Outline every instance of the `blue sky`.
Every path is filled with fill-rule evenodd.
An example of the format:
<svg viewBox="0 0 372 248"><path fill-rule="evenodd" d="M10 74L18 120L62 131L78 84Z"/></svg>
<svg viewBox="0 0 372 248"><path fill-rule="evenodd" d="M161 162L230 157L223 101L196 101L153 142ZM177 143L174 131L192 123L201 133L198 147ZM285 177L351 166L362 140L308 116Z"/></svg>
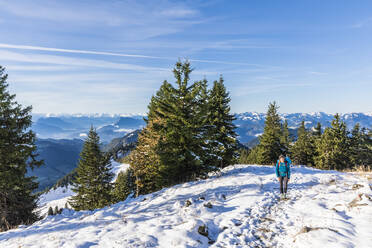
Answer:
<svg viewBox="0 0 372 248"><path fill-rule="evenodd" d="M280 106L280 112L368 112L372 110L372 1L355 1L339 0L317 1L312 0L292 1L265 0L225 1L220 0L202 1L113 1L109 0L101 1L39 1L0 0L0 65L6 67L9 74L10 91L17 94L17 99L20 103L33 106L35 113L145 113L150 98L165 79L173 82L171 68L178 59L190 59L194 68L193 80L207 78L210 84L222 74L231 96L232 112L254 111L265 112L269 102L276 100Z"/></svg>

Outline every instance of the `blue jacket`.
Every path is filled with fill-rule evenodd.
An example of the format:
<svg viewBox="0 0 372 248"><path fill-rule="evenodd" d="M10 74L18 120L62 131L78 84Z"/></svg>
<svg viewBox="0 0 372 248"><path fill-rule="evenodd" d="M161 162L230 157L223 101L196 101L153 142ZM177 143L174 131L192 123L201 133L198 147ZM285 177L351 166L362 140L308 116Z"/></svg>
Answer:
<svg viewBox="0 0 372 248"><path fill-rule="evenodd" d="M290 178L291 171L290 170L291 160L287 157L284 163L280 163L279 160L277 161L275 170L276 172L276 176L279 177L279 176L283 177L287 176L289 180Z"/></svg>

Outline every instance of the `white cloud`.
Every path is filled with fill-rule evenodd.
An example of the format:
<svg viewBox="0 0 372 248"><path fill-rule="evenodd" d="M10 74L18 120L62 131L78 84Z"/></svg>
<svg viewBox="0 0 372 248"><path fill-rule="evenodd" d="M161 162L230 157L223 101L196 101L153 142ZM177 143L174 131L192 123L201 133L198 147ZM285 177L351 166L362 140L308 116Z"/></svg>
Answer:
<svg viewBox="0 0 372 248"><path fill-rule="evenodd" d="M15 61L22 62L37 63L54 64L71 66L88 67L97 67L124 70L138 71L142 72L151 70L152 71L168 71L169 69L142 66L133 64L111 62L103 60L89 59L78 58L72 57L51 55L29 54L12 52L5 50L0 50L0 59L3 61Z"/></svg>
<svg viewBox="0 0 372 248"><path fill-rule="evenodd" d="M63 2L47 1L16 1L8 1L4 0L0 1L2 9L12 14L22 18L41 19L51 21L63 22L98 23L100 22L104 24L111 25L120 24L122 21L120 16L116 16L114 13L110 13L103 9L98 8L97 4L91 4L91 3L83 5L72 2L68 3L65 1L61 4Z"/></svg>
<svg viewBox="0 0 372 248"><path fill-rule="evenodd" d="M231 87L231 89L232 95L237 96L245 96L260 93L278 91L282 90L284 87L284 89L296 87L303 87L310 86L313 84L309 83L280 83L276 84L252 84L235 87Z"/></svg>
<svg viewBox="0 0 372 248"><path fill-rule="evenodd" d="M183 8L173 8L171 9L167 9L162 11L161 10L159 14L164 16L178 18L188 17L197 15L199 12L195 10L191 9Z"/></svg>
<svg viewBox="0 0 372 248"><path fill-rule="evenodd" d="M351 28L361 28L366 26L372 23L372 17L368 17L370 18L367 18L363 20L357 22L352 25L351 24Z"/></svg>
<svg viewBox="0 0 372 248"><path fill-rule="evenodd" d="M72 70L77 67L70 66L58 65L57 66L51 65L18 65L9 64L5 67L9 71L45 71L43 72L52 71L63 71Z"/></svg>
<svg viewBox="0 0 372 248"><path fill-rule="evenodd" d="M175 61L178 59L174 57L166 57L152 56L133 54L118 53L110 52L98 51L94 51L74 49L67 49L59 48L45 47L35 46L23 45L19 45L0 43L0 48L16 49L23 50L29 50L42 51L55 52L64 53L83 54L98 55L111 56L121 57L138 58L153 59L168 60ZM254 66L264 66L252 63L234 62L214 60L197 59L189 58L185 58L192 62L208 63L217 64L233 65ZM2 55L10 60L14 60L11 55L7 56ZM28 60L27 63L32 61ZM20 57L19 55L15 57ZM5 53L7 52L3 52L3 54ZM1 57L1 51L0 54ZM26 56L21 56L24 57Z"/></svg>
<svg viewBox="0 0 372 248"><path fill-rule="evenodd" d="M319 76L323 75L327 75L328 74L324 72L314 71L310 71L307 73L314 75L319 75Z"/></svg>
<svg viewBox="0 0 372 248"><path fill-rule="evenodd" d="M105 52L95 51L82 50L72 49L64 49L58 48L44 47L36 46L20 45L8 44L0 43L0 48L8 48L12 49L31 50L44 51L55 52L70 53L83 54L104 55L110 56L129 57L138 58L142 58L163 59L170 59L170 58L141 55L130 54L118 53Z"/></svg>
<svg viewBox="0 0 372 248"><path fill-rule="evenodd" d="M107 36L116 35L129 40L141 40L162 35L174 33L182 30L187 27L201 22L203 19L198 11L188 6L181 2L174 2L165 0L153 1L136 1L132 0L122 1L50 1L36 0L32 1L22 0L6 1L8 0L0 0L1 7L0 11L14 16L21 21L40 21L47 25L55 23L65 26L68 26L71 30L78 27L84 27L84 29L76 29L81 33L88 32L88 30L93 30Z"/></svg>

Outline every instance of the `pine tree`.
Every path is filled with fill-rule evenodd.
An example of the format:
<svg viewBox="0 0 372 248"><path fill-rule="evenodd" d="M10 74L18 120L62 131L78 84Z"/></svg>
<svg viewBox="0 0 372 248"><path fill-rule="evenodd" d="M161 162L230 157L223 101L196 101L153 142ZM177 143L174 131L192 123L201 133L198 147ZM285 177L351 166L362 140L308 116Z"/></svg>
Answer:
<svg viewBox="0 0 372 248"><path fill-rule="evenodd" d="M288 127L288 123L286 119L282 127L281 136L281 144L282 148L281 149L283 154L288 154L290 151L290 144L291 140L289 131Z"/></svg>
<svg viewBox="0 0 372 248"><path fill-rule="evenodd" d="M131 168L129 168L124 172L120 172L115 182L113 191L113 195L115 202L117 202L124 201L130 194L134 192L135 188L134 182L135 183L133 172Z"/></svg>
<svg viewBox="0 0 372 248"><path fill-rule="evenodd" d="M363 145L363 141L362 134L361 132L359 123L357 123L354 127L351 132L350 143L350 150L351 156L350 156L352 164L355 165L361 165L362 162L361 159L360 153Z"/></svg>
<svg viewBox="0 0 372 248"><path fill-rule="evenodd" d="M336 114L331 124L331 127L326 128L320 139L316 140L316 148L317 156L315 157L315 161L316 167L323 169L334 169L338 170L347 169L351 167L349 144L348 132L345 123L340 120L339 114Z"/></svg>
<svg viewBox="0 0 372 248"><path fill-rule="evenodd" d="M164 100L160 102L159 106L156 110L157 115L164 121L162 127L158 129L161 138L156 149L161 161L161 165L159 169L165 184L162 186L167 186L195 179L197 176L205 174L209 167L203 163L205 142L202 133L205 124L202 120L206 116L202 116L204 106L200 104L200 99L203 87L202 82L196 82L190 85L190 74L192 71L189 62L181 63L179 61L173 71L176 81L176 88L169 84L164 93Z"/></svg>
<svg viewBox="0 0 372 248"><path fill-rule="evenodd" d="M50 206L48 210L48 216L54 215L54 212L52 207Z"/></svg>
<svg viewBox="0 0 372 248"><path fill-rule="evenodd" d="M372 128L370 129L364 129L364 134L365 132L364 138L364 142L366 147L366 151L365 155L364 162L365 165L369 165L370 169L372 169Z"/></svg>
<svg viewBox="0 0 372 248"><path fill-rule="evenodd" d="M316 126L311 133L311 142L314 149L312 151L313 156L312 159L313 162L312 165L315 165L315 160L318 155L319 155L317 151L316 146L317 142L318 142L322 135L322 127L320 123L318 121Z"/></svg>
<svg viewBox="0 0 372 248"><path fill-rule="evenodd" d="M148 113L146 121L147 125L139 134L136 148L129 154L129 161L130 167L133 171L133 174L135 178L136 196L152 192L161 189L165 183L163 178L160 174L161 163L159 154L158 153L158 148L159 141L162 137L160 135L160 131L163 127L165 121L159 117L160 116L155 112L161 102L164 101L165 93L170 86L168 82L164 82L160 88L152 98L148 106Z"/></svg>
<svg viewBox="0 0 372 248"><path fill-rule="evenodd" d="M222 168L234 163L237 161L237 141L236 139L237 135L235 131L236 127L232 122L236 119L234 115L230 113L230 98L228 93L225 88L223 79L221 76L219 80L214 82L213 87L209 95L207 116L208 122L207 137L209 150L209 154L213 154L211 160L207 162L215 166Z"/></svg>
<svg viewBox="0 0 372 248"><path fill-rule="evenodd" d="M35 144L36 136L30 129L32 123L31 106L24 108L14 100L16 96L9 93L7 89L8 87L7 79L8 75L4 73L5 69L0 66L0 231L5 231L18 225L23 224L30 224L39 218L34 211L37 206L37 196L32 192L37 189L38 185L34 177L26 177L27 170L42 165L43 161L37 160L36 148Z"/></svg>
<svg viewBox="0 0 372 248"><path fill-rule="evenodd" d="M238 162L240 164L259 164L259 159L258 161L259 155L260 153L261 155L260 147L257 145L251 149L246 149L242 148L240 151L240 154Z"/></svg>
<svg viewBox="0 0 372 248"><path fill-rule="evenodd" d="M368 133L366 129L364 128L360 128L360 124L358 123L357 123L351 132L350 143L351 163L355 166L361 166L372 165L372 147L369 147L368 144L371 143L371 139L368 137Z"/></svg>
<svg viewBox="0 0 372 248"><path fill-rule="evenodd" d="M317 138L319 138L322 134L322 130L320 122L318 122L316 127L314 129L313 135Z"/></svg>
<svg viewBox="0 0 372 248"><path fill-rule="evenodd" d="M158 92L152 98L148 108L148 116L145 120L147 124L139 136L136 149L132 151L129 157L129 162L135 178L136 195L148 193L175 184L206 176L209 171L216 169L216 165L223 166L233 162L236 155L233 140L233 127L228 105L229 101L222 79L216 83L215 92L217 96L212 99L207 89L207 80L202 80L190 84L190 74L192 70L189 62L177 62L173 72L176 80L175 85L164 81ZM214 103L220 118L207 118L211 109L209 99ZM221 142L217 148L212 146L211 142Z"/></svg>
<svg viewBox="0 0 372 248"><path fill-rule="evenodd" d="M265 122L264 133L260 137L260 143L258 146L257 162L261 164L273 164L277 159L282 152L283 147L281 143L281 136L282 138L281 130L281 126L280 117L278 113L278 107L275 102L269 104L269 107L267 113Z"/></svg>
<svg viewBox="0 0 372 248"><path fill-rule="evenodd" d="M302 120L301 124L297 131L297 137L303 136L306 132L306 129L304 120Z"/></svg>
<svg viewBox="0 0 372 248"><path fill-rule="evenodd" d="M77 169L77 175L73 183L74 186L72 190L78 194L74 195L69 203L75 210L91 210L104 207L110 204L111 200L111 194L112 186L111 181L114 175L110 172L111 166L110 158L103 153L101 151L99 147L99 136L92 126L83 147Z"/></svg>
<svg viewBox="0 0 372 248"><path fill-rule="evenodd" d="M292 159L296 164L307 165L314 165L314 161L315 145L315 140L314 138L309 131L306 130L305 126L304 121L302 121L297 133L298 138L291 149L291 155Z"/></svg>
<svg viewBox="0 0 372 248"><path fill-rule="evenodd" d="M249 149L245 149L243 148L239 150L239 156L238 163L241 164L248 164L250 163L248 159L249 153L250 155L250 151Z"/></svg>

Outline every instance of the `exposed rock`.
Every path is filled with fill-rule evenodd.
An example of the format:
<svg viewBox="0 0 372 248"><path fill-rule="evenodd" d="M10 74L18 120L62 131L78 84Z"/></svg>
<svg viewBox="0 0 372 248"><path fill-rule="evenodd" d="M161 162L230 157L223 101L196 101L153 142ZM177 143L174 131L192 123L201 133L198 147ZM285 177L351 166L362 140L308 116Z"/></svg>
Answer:
<svg viewBox="0 0 372 248"><path fill-rule="evenodd" d="M185 205L185 207L188 207L193 204L192 203L190 200L186 200Z"/></svg>
<svg viewBox="0 0 372 248"><path fill-rule="evenodd" d="M202 225L198 227L198 232L199 234L204 236L207 237L208 237L208 229L206 225Z"/></svg>
<svg viewBox="0 0 372 248"><path fill-rule="evenodd" d="M205 204L204 203L204 207L211 208L213 207L211 203L209 202Z"/></svg>
<svg viewBox="0 0 372 248"><path fill-rule="evenodd" d="M362 185L360 184L354 184L352 187L353 190L356 190L365 186Z"/></svg>

